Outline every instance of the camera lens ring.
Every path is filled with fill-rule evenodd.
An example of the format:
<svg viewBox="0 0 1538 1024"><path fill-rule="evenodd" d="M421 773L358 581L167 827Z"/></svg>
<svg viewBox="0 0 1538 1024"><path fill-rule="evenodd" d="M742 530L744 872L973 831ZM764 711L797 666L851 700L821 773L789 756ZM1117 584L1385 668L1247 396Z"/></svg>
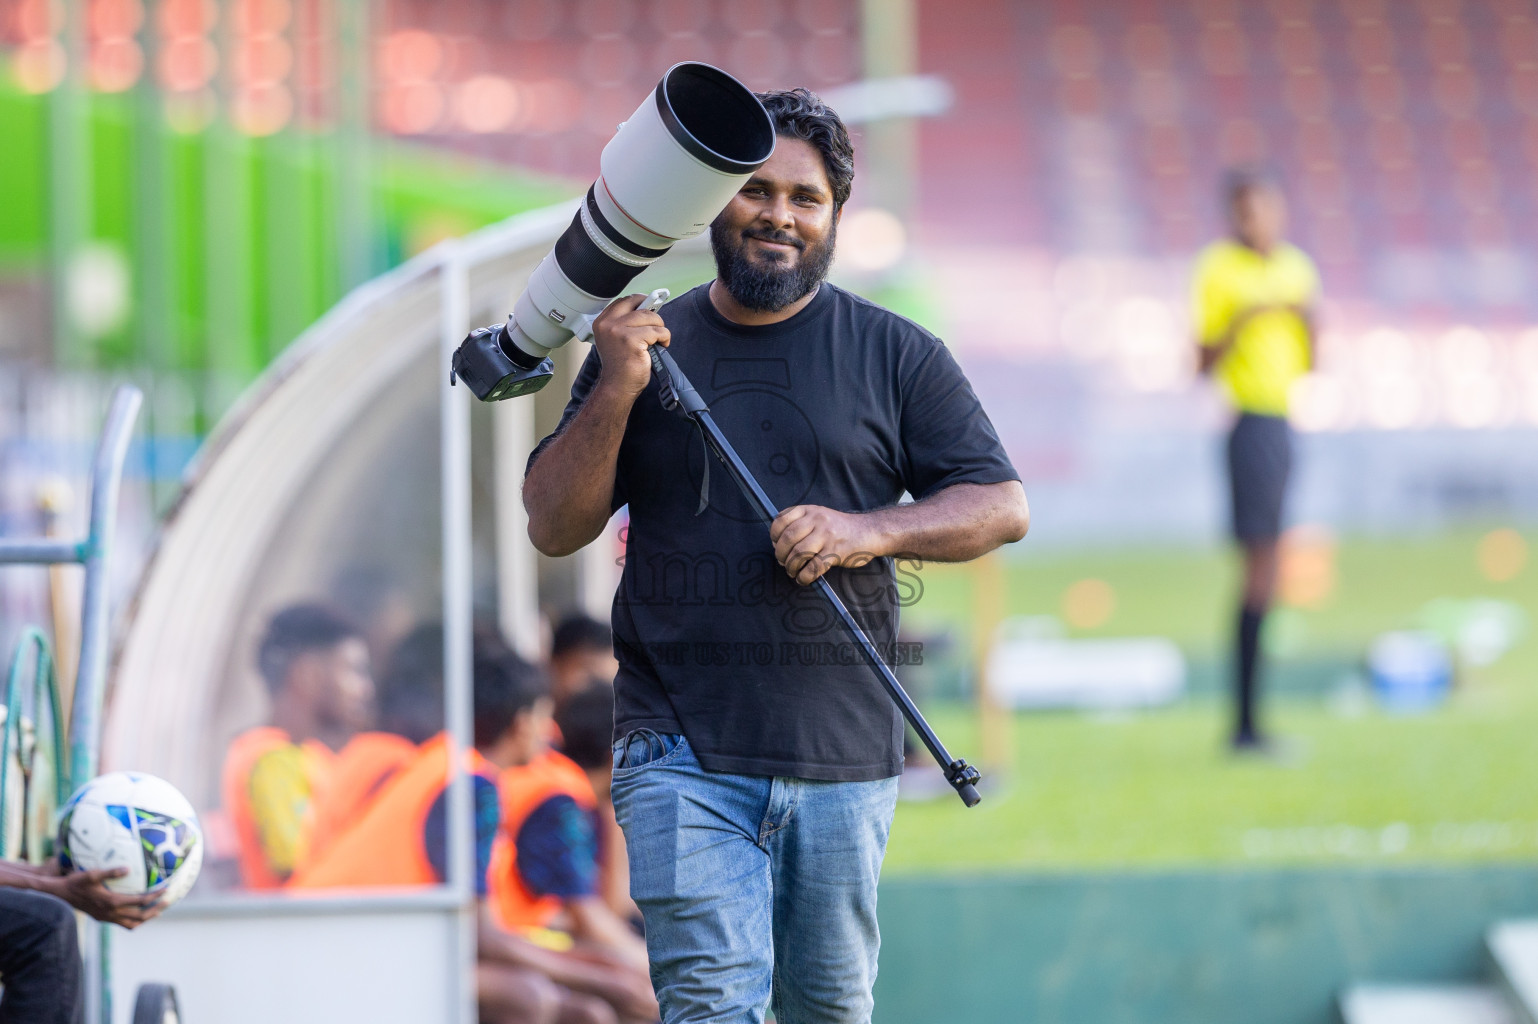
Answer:
<svg viewBox="0 0 1538 1024"><path fill-rule="evenodd" d="M732 75L702 62L683 62L670 68L654 90L660 119L677 143L692 157L714 170L733 175L753 173L772 154L776 137L773 122L757 97ZM719 151L728 146L738 151L730 154Z"/></svg>

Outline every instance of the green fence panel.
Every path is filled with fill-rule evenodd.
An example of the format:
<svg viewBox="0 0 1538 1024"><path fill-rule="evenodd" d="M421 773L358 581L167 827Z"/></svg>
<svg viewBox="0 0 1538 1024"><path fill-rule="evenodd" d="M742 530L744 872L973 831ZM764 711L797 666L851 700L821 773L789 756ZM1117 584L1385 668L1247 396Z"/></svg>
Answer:
<svg viewBox="0 0 1538 1024"><path fill-rule="evenodd" d="M0 85L0 139L4 139L8 155L0 161L0 261L0 268L35 268L43 265L48 240L47 233L48 187L46 162L39 158L47 148L47 110L45 97L24 94Z"/></svg>
<svg viewBox="0 0 1538 1024"><path fill-rule="evenodd" d="M208 271L209 240L206 233L203 212L208 202L205 169L208 147L202 134L169 134L165 137L163 170L167 178L169 202L164 206L168 223L165 228L167 255L170 342L168 349L173 368L189 370L207 369Z"/></svg>
<svg viewBox="0 0 1538 1024"><path fill-rule="evenodd" d="M875 1024L1240 1024L1325 1024L1336 1020L1335 999L1345 986L1360 981L1470 981L1484 974L1483 934L1498 919L1538 914L1538 867L1519 865L1461 869L1332 869L950 879L890 878L882 883L880 898L882 949Z"/></svg>

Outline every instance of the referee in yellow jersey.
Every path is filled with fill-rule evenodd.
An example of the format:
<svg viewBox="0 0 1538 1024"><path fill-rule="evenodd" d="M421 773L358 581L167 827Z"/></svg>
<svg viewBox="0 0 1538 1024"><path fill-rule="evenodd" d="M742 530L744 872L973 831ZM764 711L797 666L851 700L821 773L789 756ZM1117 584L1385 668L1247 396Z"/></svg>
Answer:
<svg viewBox="0 0 1538 1024"><path fill-rule="evenodd" d="M1262 623L1275 589L1284 497L1292 464L1292 433L1287 419L1289 388L1313 366L1318 274L1309 256L1283 240L1286 212L1283 196L1273 181L1259 171L1247 170L1230 173L1225 190L1231 237L1209 244L1197 261L1193 285L1193 315L1202 373L1213 375L1238 412L1226 446L1231 489L1233 531L1244 557L1244 588L1238 617L1235 684L1237 713L1232 743L1237 752L1265 750L1266 741L1256 722L1257 671Z"/></svg>

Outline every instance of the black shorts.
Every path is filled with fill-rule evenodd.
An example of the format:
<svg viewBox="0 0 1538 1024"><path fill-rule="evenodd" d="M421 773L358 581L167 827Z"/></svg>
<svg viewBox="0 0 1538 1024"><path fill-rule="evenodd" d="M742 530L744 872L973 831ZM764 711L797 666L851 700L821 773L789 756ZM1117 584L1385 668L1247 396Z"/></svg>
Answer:
<svg viewBox="0 0 1538 1024"><path fill-rule="evenodd" d="M1286 418L1242 412L1228 437L1227 458L1231 486L1233 535L1242 543L1277 539L1280 535L1284 498L1292 461L1292 432Z"/></svg>

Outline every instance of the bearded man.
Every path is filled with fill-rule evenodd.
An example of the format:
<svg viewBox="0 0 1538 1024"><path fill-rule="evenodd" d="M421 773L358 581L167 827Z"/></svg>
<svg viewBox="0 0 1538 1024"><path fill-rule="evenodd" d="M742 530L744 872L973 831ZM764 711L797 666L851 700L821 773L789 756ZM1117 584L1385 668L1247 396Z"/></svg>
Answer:
<svg viewBox="0 0 1538 1024"><path fill-rule="evenodd" d="M617 674L612 799L628 846L632 895L644 916L652 978L666 1024L760 1024L770 1003L782 1024L861 1024L870 1020L878 947L876 889L902 768L902 720L859 651L808 585L825 575L879 647L891 648L898 628L894 558L963 562L1024 536L1030 518L1022 485L968 382L942 343L921 327L824 281L853 177L853 149L843 123L814 94L800 89L760 95L779 135L774 155L741 189L710 228L718 276L656 312L639 310L639 294L616 300L594 323L594 342L558 428L531 455L524 490L531 540L545 554L568 555L600 536L615 509L630 505L624 574L612 608ZM661 408L647 351L665 344L711 408L717 422L781 512L767 530L718 466L714 474L693 425Z"/></svg>

